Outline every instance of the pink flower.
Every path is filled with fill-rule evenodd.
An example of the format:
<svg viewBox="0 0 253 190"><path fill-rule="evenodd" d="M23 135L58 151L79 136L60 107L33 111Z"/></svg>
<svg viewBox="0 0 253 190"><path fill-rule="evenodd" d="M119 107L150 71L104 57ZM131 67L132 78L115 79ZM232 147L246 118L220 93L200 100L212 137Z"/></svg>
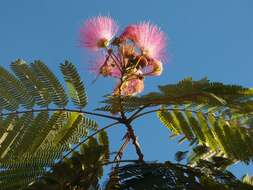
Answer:
<svg viewBox="0 0 253 190"><path fill-rule="evenodd" d="M137 38L136 34L136 30L138 26L136 25L130 25L126 27L120 37L122 37L120 38L124 40L128 39L134 41L138 40L135 38Z"/></svg>
<svg viewBox="0 0 253 190"><path fill-rule="evenodd" d="M100 48L108 46L110 41L115 35L118 29L118 27L114 20L113 21L110 17L102 16L98 16L90 19L86 21L80 31L80 38L81 46L87 48L91 50L96 51Z"/></svg>
<svg viewBox="0 0 253 190"><path fill-rule="evenodd" d="M165 35L158 27L147 22L144 22L138 25L131 25L127 27L123 33L124 37L134 41L141 50L143 54L150 58L158 60L162 60L163 59L165 55L166 39Z"/></svg>
<svg viewBox="0 0 253 190"><path fill-rule="evenodd" d="M162 74L163 70L163 65L161 61L156 60L152 60L148 63L150 64L142 69L143 73L143 75L158 76L160 76Z"/></svg>
<svg viewBox="0 0 253 190"><path fill-rule="evenodd" d="M101 56L97 58L95 62L90 69L94 73L103 75L104 77L109 76L117 78L120 78L121 76L121 72L119 68L114 61L110 56L104 57L105 56Z"/></svg>
<svg viewBox="0 0 253 190"><path fill-rule="evenodd" d="M114 95L118 95L120 94L124 96L133 96L140 93L144 90L144 79L140 71L139 71L134 74L125 80L124 79L123 83L118 84L118 85L114 91Z"/></svg>
<svg viewBox="0 0 253 190"><path fill-rule="evenodd" d="M132 78L134 79L130 79L124 82L123 83L121 87L121 95L127 96L131 96L131 95L133 96L140 93L144 90L144 80L139 78Z"/></svg>

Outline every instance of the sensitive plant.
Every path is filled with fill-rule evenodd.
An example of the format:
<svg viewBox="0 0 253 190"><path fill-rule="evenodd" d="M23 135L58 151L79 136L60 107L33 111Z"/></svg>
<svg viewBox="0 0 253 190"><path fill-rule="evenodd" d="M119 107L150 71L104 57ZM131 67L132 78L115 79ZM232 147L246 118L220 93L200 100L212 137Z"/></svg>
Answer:
<svg viewBox="0 0 253 190"><path fill-rule="evenodd" d="M160 86L158 91L143 95L139 95L144 89L144 78L150 76L158 76L162 74L165 57L166 38L164 33L156 26L148 22L143 22L127 26L122 33L117 34L118 28L116 22L109 17L98 16L87 20L80 29L80 44L96 57L89 68L96 77L111 77L117 80L114 91L109 93L101 103L102 105L92 111L86 110L88 99L83 82L74 64L68 61L61 64L60 68L64 83L41 61L35 61L29 64L22 60L16 60L11 65L12 72L0 66L0 145L0 189L28 189L33 190L46 189L89 190L110 189L132 190L203 189L208 190L218 189L223 190L252 189L252 177L247 175L241 180L236 179L226 168L238 162L251 164L253 156L252 123L253 104L252 100L253 94L253 89L235 85L228 85L217 82L211 82L206 78L195 80L191 78L185 78L177 83ZM178 151L175 156L177 163L169 162L159 163L146 160L134 130L134 121L154 112L172 137L179 136L179 142L190 141L189 151ZM117 127L125 127L126 131L118 150L110 151L107 129ZM122 160L123 153L131 141L138 157ZM95 121L97 117L112 121L107 126L101 126ZM105 174L103 170L105 166L112 166L106 181L101 181ZM186 165L179 163L187 158Z"/></svg>

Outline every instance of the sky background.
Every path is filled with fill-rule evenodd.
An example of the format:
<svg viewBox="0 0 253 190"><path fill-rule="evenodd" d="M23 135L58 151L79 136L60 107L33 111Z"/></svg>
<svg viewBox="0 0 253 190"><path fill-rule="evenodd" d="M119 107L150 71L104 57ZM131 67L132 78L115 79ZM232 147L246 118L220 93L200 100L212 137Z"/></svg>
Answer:
<svg viewBox="0 0 253 190"><path fill-rule="evenodd" d="M80 28L85 19L98 15L110 15L117 21L122 30L126 25L143 21L149 21L158 25L168 35L168 48L169 60L161 77L155 77L145 80L145 92L156 90L156 86L161 84L174 83L186 77L191 76L196 80L206 76L213 81L220 81L226 83L240 84L247 87L253 87L252 73L253 67L253 0L214 0L210 1L204 0L129 0L125 1L121 0L76 0L72 1L66 0L1 0L0 5L0 64L6 67L13 61L18 58L31 62L38 59L42 60L59 75L58 65L67 59L75 63L86 85L89 97L89 111L98 106L97 102L102 100L101 95L111 93L116 81L100 78L93 86L91 83L95 76L87 71L87 66L91 59L87 52L79 48L78 37ZM135 124L135 129L146 159L152 161L157 160L161 161L173 160L175 151L187 149L187 144L177 145L177 140L169 140L169 131L159 123L154 114L147 116L142 120L138 120ZM116 151L120 146L121 139L126 131L122 126L109 130L112 151ZM247 172L253 175L253 166L248 167L242 164L237 164L230 169L239 177ZM133 146L129 145L124 158L136 159ZM98 120L102 128L107 121Z"/></svg>

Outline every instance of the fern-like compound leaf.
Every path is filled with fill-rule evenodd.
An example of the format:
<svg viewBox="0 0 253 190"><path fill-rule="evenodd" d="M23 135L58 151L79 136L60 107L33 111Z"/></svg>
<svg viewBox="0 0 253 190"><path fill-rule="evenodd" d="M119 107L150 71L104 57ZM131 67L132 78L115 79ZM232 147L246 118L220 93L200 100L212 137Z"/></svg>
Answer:
<svg viewBox="0 0 253 190"><path fill-rule="evenodd" d="M61 72L63 73L66 84L71 98L74 104L80 109L84 108L86 106L87 102L87 97L83 83L74 65L71 63L67 61L64 62L66 63L61 64Z"/></svg>

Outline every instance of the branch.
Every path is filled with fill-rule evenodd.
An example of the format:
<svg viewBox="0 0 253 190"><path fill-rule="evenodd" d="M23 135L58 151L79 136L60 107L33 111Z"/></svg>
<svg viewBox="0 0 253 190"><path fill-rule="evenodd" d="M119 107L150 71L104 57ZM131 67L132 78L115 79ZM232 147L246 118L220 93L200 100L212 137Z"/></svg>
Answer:
<svg viewBox="0 0 253 190"><path fill-rule="evenodd" d="M55 111L64 112L72 112L81 113L89 115L97 116L105 118L112 119L118 121L120 121L120 118L118 117L116 117L108 115L92 112L86 111L75 109L59 108L47 108L45 109L34 109L23 111L17 111L13 112L1 113L0 116L4 116L20 114L28 113L45 112Z"/></svg>
<svg viewBox="0 0 253 190"><path fill-rule="evenodd" d="M135 118L136 114L137 115L143 110L149 106L150 105L147 105L143 106L140 108L128 118L129 123L130 122L134 119L132 118Z"/></svg>
<svg viewBox="0 0 253 190"><path fill-rule="evenodd" d="M130 119L127 119L127 118L124 112L123 111L119 112L121 113L121 119L122 119L121 123L124 123L128 130L128 133L130 137L132 140L133 145L135 146L136 152L139 157L139 159L142 163L143 161L144 155L142 154L139 143L138 142L137 137L136 137L133 129L130 123L132 122L128 120ZM121 106L123 105L121 104L120 104Z"/></svg>
<svg viewBox="0 0 253 190"><path fill-rule="evenodd" d="M137 137L136 137L133 129L130 123L125 123L126 126L128 130L128 132L132 140L133 145L135 146L136 152L139 157L139 161L142 162L144 162L143 157L144 159L144 156L142 152L139 144L138 141Z"/></svg>
<svg viewBox="0 0 253 190"><path fill-rule="evenodd" d="M187 112L185 111L195 113L197 114L199 111L190 110L186 109L182 109L168 108L158 108L160 109L156 109L144 112L136 115L131 118L131 122L132 121L142 116L146 115L150 113L154 113L154 112L166 110L167 111L176 111L174 110L179 111ZM215 116L213 117L219 118L219 116L212 115ZM209 112L205 113L203 114L208 114Z"/></svg>
<svg viewBox="0 0 253 190"><path fill-rule="evenodd" d="M125 149L129 143L130 139L130 136L128 132L127 131L126 135L124 135L123 139L125 139L124 143L122 144L115 157L114 160L116 162L121 160L123 153Z"/></svg>
<svg viewBox="0 0 253 190"><path fill-rule="evenodd" d="M140 160L120 160L116 161L111 161L103 163L101 164L104 165L108 165L118 163L118 162L123 163L132 163L130 162L135 163L140 163Z"/></svg>

